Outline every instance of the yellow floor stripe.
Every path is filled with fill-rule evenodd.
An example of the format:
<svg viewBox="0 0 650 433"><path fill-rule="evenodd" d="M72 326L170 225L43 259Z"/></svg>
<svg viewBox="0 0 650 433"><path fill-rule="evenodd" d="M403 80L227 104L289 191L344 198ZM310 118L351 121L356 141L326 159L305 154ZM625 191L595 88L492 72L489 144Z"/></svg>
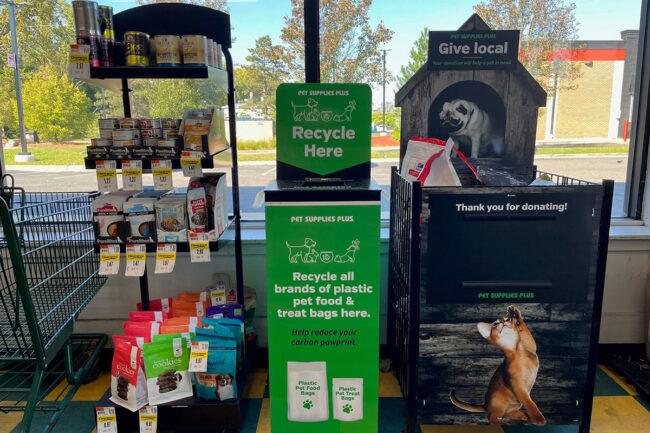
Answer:
<svg viewBox="0 0 650 433"><path fill-rule="evenodd" d="M594 401L591 428L591 433L635 433L646 432L650 430L650 413L639 403L631 396L619 396L617 397L595 397Z"/></svg>
<svg viewBox="0 0 650 433"><path fill-rule="evenodd" d="M97 379L90 383L81 386L71 401L99 401L110 387L111 376L109 371L102 371ZM65 379L44 399L47 401L55 400L59 394L67 385L67 381ZM63 398L65 394L61 397Z"/></svg>
<svg viewBox="0 0 650 433"><path fill-rule="evenodd" d="M270 422L270 400L267 398L263 399L259 417L257 426L256 433L271 433Z"/></svg>
<svg viewBox="0 0 650 433"><path fill-rule="evenodd" d="M458 426L449 426L427 425L420 425L422 433L504 433L504 430L500 426L490 425L491 426L486 425L476 426L478 425Z"/></svg>
<svg viewBox="0 0 650 433"><path fill-rule="evenodd" d="M0 412L0 433L9 433L22 421L23 411L17 412L4 413ZM14 403L9 401L4 401L0 403L1 404L6 404L8 405Z"/></svg>
<svg viewBox="0 0 650 433"><path fill-rule="evenodd" d="M635 388L631 385L625 382L625 379L612 370L607 367L603 365L598 366L609 376L620 386L627 392L631 395L639 395Z"/></svg>
<svg viewBox="0 0 650 433"><path fill-rule="evenodd" d="M266 386L268 379L268 369L255 369L250 372L246 379L245 387L242 394L243 398L250 399L258 399L263 398Z"/></svg>
<svg viewBox="0 0 650 433"><path fill-rule="evenodd" d="M402 395L399 384L395 375L391 372L383 373L385 372L379 372L379 397L402 397Z"/></svg>

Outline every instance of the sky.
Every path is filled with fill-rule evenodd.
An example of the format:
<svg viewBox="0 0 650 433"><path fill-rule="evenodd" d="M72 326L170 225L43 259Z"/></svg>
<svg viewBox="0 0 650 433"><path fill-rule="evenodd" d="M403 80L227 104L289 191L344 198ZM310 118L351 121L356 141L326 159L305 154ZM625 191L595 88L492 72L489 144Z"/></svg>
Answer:
<svg viewBox="0 0 650 433"><path fill-rule="evenodd" d="M473 12L472 6L481 0L374 0L369 13L371 24L375 25L381 21L395 33L391 41L382 48L390 50L387 55L387 69L395 75L399 74L400 67L408 62L410 49L424 27L434 30L456 30ZM235 64L245 64L249 48L253 47L256 39L265 35L270 35L274 44L280 43L280 35L284 22L284 17L291 14L291 0L228 0L235 41L231 53ZM639 28L641 0L572 0L576 5L576 17L579 24L578 38L584 40L620 40L620 31ZM113 6L115 13L125 9L137 6L135 0L99 0L99 3ZM373 89L373 105L381 104L381 86ZM387 100L391 101L396 90L395 84L388 84L387 89Z"/></svg>

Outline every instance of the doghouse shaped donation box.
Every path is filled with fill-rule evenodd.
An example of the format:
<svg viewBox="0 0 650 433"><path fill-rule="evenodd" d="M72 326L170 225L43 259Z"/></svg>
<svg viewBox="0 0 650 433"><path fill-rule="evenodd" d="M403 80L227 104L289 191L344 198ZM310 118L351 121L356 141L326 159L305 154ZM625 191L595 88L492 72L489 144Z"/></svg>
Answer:
<svg viewBox="0 0 650 433"><path fill-rule="evenodd" d="M413 137L425 137L446 140L451 136L461 152L468 157L473 164L501 168L508 167L510 172L521 171L530 177L532 170L539 108L546 106L547 100L546 92L518 60L518 31L494 31L475 13L455 32L430 32L429 59L395 95L395 105L401 108L401 157L403 158L409 140Z"/></svg>
<svg viewBox="0 0 650 433"><path fill-rule="evenodd" d="M476 424L509 425L576 425L580 433L588 433L591 419L613 187L613 180L597 184L534 170L533 163L538 108L546 103L545 92L519 62L518 31L493 31L475 14L456 32L430 32L429 61L396 95L396 105L402 106L402 160L411 137L451 139L476 168L482 179L461 172L452 155L462 186L423 186L393 169L391 185L387 350L407 404L407 433L415 433L417 424L464 425Z"/></svg>

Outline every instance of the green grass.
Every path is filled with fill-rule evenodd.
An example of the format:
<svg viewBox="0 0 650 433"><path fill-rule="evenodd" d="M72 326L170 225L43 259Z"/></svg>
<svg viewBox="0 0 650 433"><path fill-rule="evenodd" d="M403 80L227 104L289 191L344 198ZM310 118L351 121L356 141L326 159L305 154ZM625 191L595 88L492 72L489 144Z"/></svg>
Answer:
<svg viewBox="0 0 650 433"><path fill-rule="evenodd" d="M275 138L271 140L245 141L238 141L237 146L239 150L272 150L276 148L276 143Z"/></svg>
<svg viewBox="0 0 650 433"><path fill-rule="evenodd" d="M5 164L10 165L83 165L85 155L86 145L52 144L46 145L28 145L28 151L36 156L36 161L23 163L15 162L14 156L21 152L21 148L4 150Z"/></svg>
<svg viewBox="0 0 650 433"><path fill-rule="evenodd" d="M536 155L570 154L596 154L619 153L628 153L630 147L626 146L594 146L592 147L563 147L559 148L551 147L538 147L536 150Z"/></svg>

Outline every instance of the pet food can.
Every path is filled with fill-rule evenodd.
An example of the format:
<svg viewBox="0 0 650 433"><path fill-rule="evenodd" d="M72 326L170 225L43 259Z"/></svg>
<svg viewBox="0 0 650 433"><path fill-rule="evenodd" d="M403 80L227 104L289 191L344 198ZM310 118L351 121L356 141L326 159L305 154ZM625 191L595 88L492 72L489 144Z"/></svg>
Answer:
<svg viewBox="0 0 650 433"><path fill-rule="evenodd" d="M142 143L140 139L136 138L129 140L113 140L113 146L116 147L127 147L140 146Z"/></svg>
<svg viewBox="0 0 650 433"><path fill-rule="evenodd" d="M223 69L223 65L222 48L220 44L215 43L216 47L216 55L215 53L216 59L216 67L220 69Z"/></svg>
<svg viewBox="0 0 650 433"><path fill-rule="evenodd" d="M209 66L214 67L215 55L213 43L214 42L211 38L206 38L206 65Z"/></svg>
<svg viewBox="0 0 650 433"><path fill-rule="evenodd" d="M77 35L77 44L82 45L87 45L90 47L89 58L89 62L90 66L95 67L99 67L101 64L100 42L100 38L96 36L89 36Z"/></svg>
<svg viewBox="0 0 650 433"><path fill-rule="evenodd" d="M100 33L103 38L108 39L115 40L115 35L113 19L113 8L109 6L102 6L104 5L98 7L99 19L99 27Z"/></svg>
<svg viewBox="0 0 650 433"><path fill-rule="evenodd" d="M113 140L131 140L135 138L137 138L136 131L138 130L132 129L122 129L120 130L113 130L112 132L112 136Z"/></svg>
<svg viewBox="0 0 650 433"><path fill-rule="evenodd" d="M139 122L139 127L142 129L149 129L156 128L160 129L162 127L161 124L161 119L140 119Z"/></svg>
<svg viewBox="0 0 650 433"><path fill-rule="evenodd" d="M179 130L177 129L163 129L162 134L162 138L175 138L179 136Z"/></svg>
<svg viewBox="0 0 650 433"><path fill-rule="evenodd" d="M115 62L115 39L100 38L100 60L101 66L107 67L108 66L114 66Z"/></svg>
<svg viewBox="0 0 650 433"><path fill-rule="evenodd" d="M113 129L106 129L100 128L99 131L100 138L105 139L112 139L112 135Z"/></svg>
<svg viewBox="0 0 650 433"><path fill-rule="evenodd" d="M149 64L150 66L157 65L156 51L155 40L151 37L149 40Z"/></svg>
<svg viewBox="0 0 650 433"><path fill-rule="evenodd" d="M164 118L159 120L161 120L161 125L163 129L177 129L180 127L181 119Z"/></svg>
<svg viewBox="0 0 650 433"><path fill-rule="evenodd" d="M125 51L126 66L149 66L149 35L145 33L136 31L129 31L124 34Z"/></svg>
<svg viewBox="0 0 650 433"><path fill-rule="evenodd" d="M102 129L119 129L120 124L118 119L116 118L107 118L105 119L100 119L98 120L99 128Z"/></svg>
<svg viewBox="0 0 650 433"><path fill-rule="evenodd" d="M112 144L112 140L110 139L96 138L92 138L91 141L91 145L94 146L111 146Z"/></svg>
<svg viewBox="0 0 650 433"><path fill-rule="evenodd" d="M200 35L182 35L183 64L187 66L206 66L207 62L207 37Z"/></svg>
<svg viewBox="0 0 650 433"><path fill-rule="evenodd" d="M152 128L154 129L142 129L140 130L142 137L162 138L162 130L157 128Z"/></svg>
<svg viewBox="0 0 650 433"><path fill-rule="evenodd" d="M155 44L157 65L162 66L173 67L182 65L181 56L181 41L180 37L173 35L158 35L154 37Z"/></svg>
<svg viewBox="0 0 650 433"><path fill-rule="evenodd" d="M139 123L139 119L126 118L122 118L120 119L119 120L119 128L122 129L134 129L138 128Z"/></svg>
<svg viewBox="0 0 650 433"><path fill-rule="evenodd" d="M82 36L87 36L100 37L98 4L93 1L72 1L75 29L77 37Z"/></svg>

